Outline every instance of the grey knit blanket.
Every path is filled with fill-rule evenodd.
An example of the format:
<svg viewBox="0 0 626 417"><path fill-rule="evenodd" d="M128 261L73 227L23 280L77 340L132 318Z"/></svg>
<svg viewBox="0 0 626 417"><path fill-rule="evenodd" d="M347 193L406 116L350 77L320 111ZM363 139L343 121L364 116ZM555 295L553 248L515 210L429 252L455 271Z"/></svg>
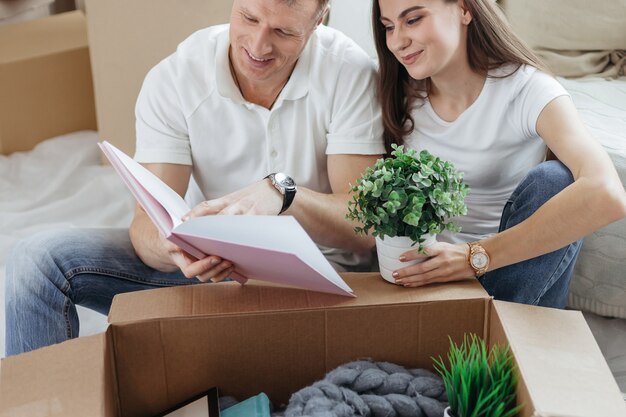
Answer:
<svg viewBox="0 0 626 417"><path fill-rule="evenodd" d="M363 360L345 364L331 371L321 380L293 394L286 409L282 412L273 413L273 417L390 417L442 417L447 403L447 399L443 383L440 377L432 372L422 369L408 369L392 363Z"/></svg>

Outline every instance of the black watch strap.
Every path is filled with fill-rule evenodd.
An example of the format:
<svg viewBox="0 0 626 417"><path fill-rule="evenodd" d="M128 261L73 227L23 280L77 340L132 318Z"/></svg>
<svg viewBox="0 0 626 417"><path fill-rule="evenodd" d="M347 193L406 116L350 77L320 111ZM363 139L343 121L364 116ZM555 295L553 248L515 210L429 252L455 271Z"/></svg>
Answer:
<svg viewBox="0 0 626 417"><path fill-rule="evenodd" d="M294 200L297 188L292 178L284 174L280 173L273 173L266 176L265 178L270 180L272 184L283 196L283 204L279 213L280 214L287 210L290 206ZM281 176L281 180L276 179L277 175ZM285 181L286 183L281 183L281 181Z"/></svg>
<svg viewBox="0 0 626 417"><path fill-rule="evenodd" d="M296 189L285 189L284 197L283 200L283 204L279 214L281 214L289 208L293 201L296 193Z"/></svg>

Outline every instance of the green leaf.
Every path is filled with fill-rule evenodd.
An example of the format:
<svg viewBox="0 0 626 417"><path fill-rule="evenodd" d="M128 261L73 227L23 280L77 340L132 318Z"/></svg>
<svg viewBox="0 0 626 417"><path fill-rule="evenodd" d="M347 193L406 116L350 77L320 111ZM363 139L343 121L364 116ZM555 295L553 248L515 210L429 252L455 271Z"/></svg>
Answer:
<svg viewBox="0 0 626 417"><path fill-rule="evenodd" d="M373 235L386 234L390 236L408 236L418 243L423 232L440 232L444 230L456 231L461 230L454 221L454 217L467 214L467 209L464 201L470 189L462 182L463 174L455 170L453 164L432 155L425 150L418 153L413 149L407 149L403 146L393 145L391 157L378 159L373 166L366 168L362 175L350 189L351 199L348 203L348 211L345 216L347 220L355 222L355 233L372 230Z"/></svg>

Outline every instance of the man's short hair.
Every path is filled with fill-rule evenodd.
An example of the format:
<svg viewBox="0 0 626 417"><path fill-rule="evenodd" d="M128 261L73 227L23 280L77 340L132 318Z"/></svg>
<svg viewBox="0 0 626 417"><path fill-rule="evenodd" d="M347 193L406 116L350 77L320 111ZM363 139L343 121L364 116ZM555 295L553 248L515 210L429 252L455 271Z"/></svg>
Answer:
<svg viewBox="0 0 626 417"><path fill-rule="evenodd" d="M317 0L318 4L317 12L315 21L316 20L325 12L329 4L329 0ZM291 6L297 3L302 0L283 0L283 2L287 4L289 6Z"/></svg>

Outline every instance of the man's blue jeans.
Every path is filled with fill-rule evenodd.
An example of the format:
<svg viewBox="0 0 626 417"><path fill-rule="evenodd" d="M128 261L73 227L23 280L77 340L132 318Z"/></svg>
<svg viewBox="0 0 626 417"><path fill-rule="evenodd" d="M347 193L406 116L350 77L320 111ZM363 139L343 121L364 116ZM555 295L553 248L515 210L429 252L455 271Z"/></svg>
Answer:
<svg viewBox="0 0 626 417"><path fill-rule="evenodd" d="M180 272L167 273L158 271L147 266L137 257L130 241L127 229L66 229L40 233L17 243L7 264L5 304L6 316L6 355L13 355L77 337L79 333L79 323L76 305L83 306L107 315L115 294L162 287L199 283L198 279L188 279Z"/></svg>
<svg viewBox="0 0 626 417"><path fill-rule="evenodd" d="M95 229L72 229L41 233L20 242L15 247L7 265L6 300L6 354L12 355L60 342L78 336L79 326L76 305L82 305L104 314L108 313L114 294L163 287L199 283L196 279L187 279L180 272L170 273L160 272L144 265L136 255L129 239L127 230ZM574 263L580 248L580 241L543 256L487 273L480 281L487 291L498 299L563 308L565 304ZM530 173L513 194L503 213L501 229L509 228L527 218L552 196L572 182L571 173L560 162L550 161L540 165Z"/></svg>

